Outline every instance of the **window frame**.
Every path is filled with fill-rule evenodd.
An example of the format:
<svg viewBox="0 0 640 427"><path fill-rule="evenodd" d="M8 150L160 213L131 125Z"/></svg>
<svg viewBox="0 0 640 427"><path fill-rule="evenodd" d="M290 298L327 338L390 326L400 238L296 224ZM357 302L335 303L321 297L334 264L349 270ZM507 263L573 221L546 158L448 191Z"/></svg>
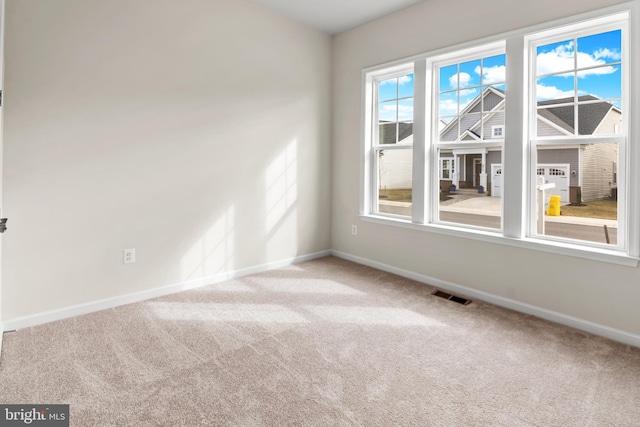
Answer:
<svg viewBox="0 0 640 427"><path fill-rule="evenodd" d="M360 218L375 223L512 246L532 250L635 267L638 265L640 248L640 183L640 144L622 144L625 151L624 162L618 162L617 177L619 182L624 173L627 185L623 192L618 192L618 198L628 202L624 208L619 207L626 217L626 245L623 249L593 246L586 242L558 241L530 235L532 203L530 195L534 181L528 119L528 101L531 96L528 89L530 73L525 39L535 33L565 33L566 27L588 20L592 21L623 13L628 13L628 52L640 46L640 22L638 11L640 0L633 1L497 35L451 47L440 49L368 68L362 70L362 95L363 115L361 171ZM504 199L511 198L503 204L503 228L496 233L491 230L462 227L455 224L434 222L434 204L431 199L439 193L439 160L431 141L437 129L433 129L430 117L439 112L432 102L427 102L434 90L433 69L426 65L429 60L455 57L458 62L461 52L467 51L473 56L478 48L492 44L506 44L507 53L520 50L516 55L507 55L507 84L510 106L505 107L505 140L519 139L523 144L504 144L502 151L502 192ZM413 206L411 219L372 212L372 183L371 104L371 78L413 63L414 85ZM640 85L640 56L630 55L626 63L626 87L630 95L627 105L622 104L623 112L628 117L640 111L640 95L637 90ZM628 121L628 141L634 141L640 133L640 124ZM506 204L511 214L505 217Z"/></svg>
<svg viewBox="0 0 640 427"><path fill-rule="evenodd" d="M381 144L379 140L379 127L378 106L379 102L378 91L378 83L382 81L400 77L409 74L414 74L413 64L408 62L389 68L384 68L378 72L368 73L366 85L369 93L371 106L366 115L371 119L367 120L370 134L370 147L369 160L371 167L370 177L369 196L366 197L369 210L372 214L391 218L406 219L407 216L393 214L389 213L379 212L379 192L380 182L379 180L380 152L390 150L413 150L414 143L408 144L409 143L399 144L399 141L393 144ZM396 102L405 98L395 98Z"/></svg>

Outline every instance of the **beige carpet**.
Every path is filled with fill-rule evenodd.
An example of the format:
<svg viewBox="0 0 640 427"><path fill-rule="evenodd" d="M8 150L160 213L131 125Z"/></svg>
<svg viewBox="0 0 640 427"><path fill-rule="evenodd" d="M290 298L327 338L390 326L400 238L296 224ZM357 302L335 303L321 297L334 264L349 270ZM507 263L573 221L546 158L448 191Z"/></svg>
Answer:
<svg viewBox="0 0 640 427"><path fill-rule="evenodd" d="M5 334L0 377L0 403L69 403L72 426L148 425L325 426L640 426L640 350L531 317L475 301L466 307L431 295L433 287L331 257L196 290Z"/></svg>

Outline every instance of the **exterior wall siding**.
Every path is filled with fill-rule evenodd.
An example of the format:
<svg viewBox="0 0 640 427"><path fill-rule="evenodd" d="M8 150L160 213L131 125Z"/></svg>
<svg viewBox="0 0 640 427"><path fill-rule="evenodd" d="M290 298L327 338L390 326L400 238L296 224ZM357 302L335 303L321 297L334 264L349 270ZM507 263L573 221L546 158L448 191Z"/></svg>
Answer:
<svg viewBox="0 0 640 427"><path fill-rule="evenodd" d="M585 146L583 154L583 165L584 171L582 191L582 198L584 201L607 198L611 195L611 189L617 186L614 179L614 162L617 162L618 154L618 145L613 143L609 144L604 144L596 144Z"/></svg>

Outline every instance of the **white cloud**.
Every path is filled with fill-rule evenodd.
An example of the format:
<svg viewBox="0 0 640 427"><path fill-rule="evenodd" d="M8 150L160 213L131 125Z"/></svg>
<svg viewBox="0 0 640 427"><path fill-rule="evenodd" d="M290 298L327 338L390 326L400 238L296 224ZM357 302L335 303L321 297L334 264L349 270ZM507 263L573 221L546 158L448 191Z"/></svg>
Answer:
<svg viewBox="0 0 640 427"><path fill-rule="evenodd" d="M569 43L557 46L554 50L538 54L537 59L537 75L557 73L564 71L570 71L575 69L574 58L574 48L573 41ZM616 72L618 68L611 66L604 66L607 62L602 58L610 58L615 59L616 55L619 59L619 53L613 50L602 48L592 54L585 52L577 52L577 63L580 68L598 67L578 72L578 77L586 77L590 75L604 75Z"/></svg>
<svg viewBox="0 0 640 427"><path fill-rule="evenodd" d="M440 101L440 105L439 107L441 116L457 115L458 113L458 104L456 101L449 99L445 99Z"/></svg>
<svg viewBox="0 0 640 427"><path fill-rule="evenodd" d="M414 80L409 75L400 76L397 80L393 78L391 79L380 81L379 85L382 86L390 84L396 84L396 82L400 85L410 83Z"/></svg>
<svg viewBox="0 0 640 427"><path fill-rule="evenodd" d="M621 53L616 49L612 50L607 48L600 48L600 49L596 51L593 55L595 59L605 58L609 58L615 61L617 61L621 60Z"/></svg>
<svg viewBox="0 0 640 427"><path fill-rule="evenodd" d="M440 116L451 116L458 115L458 104L455 100L449 99L441 99L439 105ZM461 111L468 106L471 101L468 101L459 105L460 111Z"/></svg>
<svg viewBox="0 0 640 427"><path fill-rule="evenodd" d="M413 108L412 106L404 105L399 105L398 108L398 120L401 121L413 121Z"/></svg>
<svg viewBox="0 0 640 427"><path fill-rule="evenodd" d="M483 84L490 84L498 82L502 83L505 81L506 73L506 65L497 65L492 67L486 67L482 69L482 78ZM481 75L481 69L479 65L474 70L476 74Z"/></svg>
<svg viewBox="0 0 640 427"><path fill-rule="evenodd" d="M554 86L548 86L541 84L537 84L536 89L537 101L548 100L565 98L574 96L574 90L562 90ZM578 91L578 96L586 95L586 92L582 91Z"/></svg>
<svg viewBox="0 0 640 427"><path fill-rule="evenodd" d="M570 97L574 95L574 90L564 91L554 86L546 86L542 84L538 84L536 87L536 94L538 100L543 100L558 99L563 98Z"/></svg>
<svg viewBox="0 0 640 427"><path fill-rule="evenodd" d="M455 88L454 89L458 87L458 83L459 81L459 86L462 87L469 86L470 80L471 82L472 77L471 75L465 72L461 72L453 75L449 78L449 83L451 88Z"/></svg>

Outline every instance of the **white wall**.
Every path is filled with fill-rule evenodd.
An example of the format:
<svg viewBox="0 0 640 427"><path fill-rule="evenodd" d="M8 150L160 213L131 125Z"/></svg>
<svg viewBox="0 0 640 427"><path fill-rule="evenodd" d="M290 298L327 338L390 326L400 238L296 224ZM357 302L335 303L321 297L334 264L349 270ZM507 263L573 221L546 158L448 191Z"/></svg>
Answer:
<svg viewBox="0 0 640 427"><path fill-rule="evenodd" d="M473 0L459 0L454 4L447 0L430 0L369 24L339 35L334 39L333 134L333 199L332 246L335 250L407 271L468 287L478 291L627 332L638 337L640 326L637 303L640 298L640 276L639 269L464 239L361 221L358 216L360 171L361 109L361 70L366 67L507 31L619 3L614 0L573 0L562 2L551 0L528 1L494 0L480 2ZM351 235L351 224L358 224L358 236Z"/></svg>
<svg viewBox="0 0 640 427"><path fill-rule="evenodd" d="M2 317L7 320L206 277L330 249L330 126L331 38L321 32L298 25L246 0L7 0L6 18L4 168L4 214L10 218L10 230L4 235L2 259ZM137 248L137 263L123 266L122 249Z"/></svg>

